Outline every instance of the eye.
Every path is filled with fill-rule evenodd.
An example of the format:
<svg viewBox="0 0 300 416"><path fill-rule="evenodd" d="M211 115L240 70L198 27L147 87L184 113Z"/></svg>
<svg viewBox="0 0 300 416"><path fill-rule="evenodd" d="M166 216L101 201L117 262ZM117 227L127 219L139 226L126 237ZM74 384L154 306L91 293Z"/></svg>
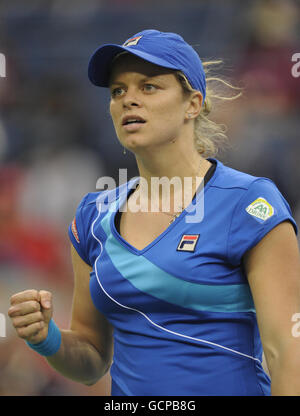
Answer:
<svg viewBox="0 0 300 416"><path fill-rule="evenodd" d="M122 96L124 92L124 88L120 87L116 87L118 88L113 88L111 91L111 95L113 98Z"/></svg>
<svg viewBox="0 0 300 416"><path fill-rule="evenodd" d="M150 93L155 91L158 88L152 84L144 84L143 88L145 92L150 92Z"/></svg>

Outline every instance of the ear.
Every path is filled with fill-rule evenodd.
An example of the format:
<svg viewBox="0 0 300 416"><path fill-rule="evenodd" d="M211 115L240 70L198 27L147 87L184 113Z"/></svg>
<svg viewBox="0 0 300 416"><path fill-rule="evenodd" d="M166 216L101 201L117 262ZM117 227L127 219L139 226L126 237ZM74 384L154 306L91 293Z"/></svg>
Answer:
<svg viewBox="0 0 300 416"><path fill-rule="evenodd" d="M189 98L186 113L186 119L189 120L197 118L197 117L200 113L202 105L203 99L202 94L198 91L194 91Z"/></svg>

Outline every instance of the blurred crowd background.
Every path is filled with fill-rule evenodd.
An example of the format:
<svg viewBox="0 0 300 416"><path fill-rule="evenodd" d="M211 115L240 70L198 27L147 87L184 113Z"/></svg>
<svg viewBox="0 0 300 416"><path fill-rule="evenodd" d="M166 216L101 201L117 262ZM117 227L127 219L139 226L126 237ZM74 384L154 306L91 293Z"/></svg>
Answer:
<svg viewBox="0 0 300 416"><path fill-rule="evenodd" d="M58 325L63 328L69 325L73 285L67 230L80 200L86 193L96 191L96 180L102 176L114 176L118 184L118 169L128 168L128 178L137 175L134 157L129 151L124 155L115 135L108 109L109 96L106 90L92 86L87 77L87 66L90 55L101 43L121 43L139 31L150 28L179 33L196 49L202 59L221 58L225 62L218 73L234 84L244 89L242 98L217 108L212 114L212 119L227 124L230 146L216 157L229 166L254 175L271 178L288 201L296 220L300 225L300 147L299 143L300 121L300 78L293 76L292 56L300 51L300 2L295 0L164 0L1 0L0 5L0 52L6 56L6 77L0 78L0 313L7 314L11 294L30 288L51 290L54 296L54 316ZM110 395L110 375L92 387L86 387L67 380L52 370L43 359L33 352L19 339L7 317L6 338L0 338L0 395Z"/></svg>

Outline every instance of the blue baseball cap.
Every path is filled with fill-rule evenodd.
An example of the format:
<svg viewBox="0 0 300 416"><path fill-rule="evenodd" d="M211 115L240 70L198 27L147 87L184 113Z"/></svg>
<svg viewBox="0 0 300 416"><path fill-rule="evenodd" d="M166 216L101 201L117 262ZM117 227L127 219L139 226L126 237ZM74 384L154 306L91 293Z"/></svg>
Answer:
<svg viewBox="0 0 300 416"><path fill-rule="evenodd" d="M106 44L98 48L91 57L88 68L88 75L90 80L94 85L102 87L109 87L109 76L112 63L114 58L120 53L125 51L152 63L162 67L181 71L187 78L193 88L201 92L204 101L206 94L206 81L205 74L201 60L196 51L178 34L162 32L155 30L145 30L136 34L130 38L122 45L110 44Z"/></svg>

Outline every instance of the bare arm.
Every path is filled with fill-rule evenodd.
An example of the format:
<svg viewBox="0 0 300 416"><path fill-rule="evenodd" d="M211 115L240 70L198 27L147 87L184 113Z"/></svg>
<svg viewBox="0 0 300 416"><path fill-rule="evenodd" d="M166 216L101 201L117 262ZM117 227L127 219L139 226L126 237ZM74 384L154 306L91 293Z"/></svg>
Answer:
<svg viewBox="0 0 300 416"><path fill-rule="evenodd" d="M90 297L89 286L91 267L82 260L72 245L71 250L75 282L74 287L71 323L69 330L61 330L61 345L57 353L46 358L51 366L66 377L78 382L88 385L94 384L108 371L112 358L112 327L106 319L94 306ZM25 339L32 343L38 343L46 338L48 331L48 324L52 315L52 307L46 309L45 304L46 300L52 302L50 293L45 291L26 291L12 296L12 306L9 313L20 337ZM24 327L29 322L24 322L33 314L24 313L26 303L28 312L29 303L38 310L40 321ZM28 301L27 297L32 295L35 299ZM24 310L20 317L20 308ZM38 327L40 323L42 328Z"/></svg>
<svg viewBox="0 0 300 416"><path fill-rule="evenodd" d="M92 302L89 289L89 281L92 268L85 263L77 253L73 246L71 245L72 261L75 279L71 320L70 329L61 331L62 337L62 345L58 352L54 355L47 358L48 362L58 371L67 377L80 382L90 385L98 381L110 368L112 357L112 328L106 319L95 307Z"/></svg>
<svg viewBox="0 0 300 416"><path fill-rule="evenodd" d="M244 262L246 271L256 307L258 323L264 351L271 378L271 389L272 395L300 395L300 338L292 335L292 316L300 311L300 269L299 250L296 237L292 225L288 222L283 222L270 231L261 241L244 256Z"/></svg>

